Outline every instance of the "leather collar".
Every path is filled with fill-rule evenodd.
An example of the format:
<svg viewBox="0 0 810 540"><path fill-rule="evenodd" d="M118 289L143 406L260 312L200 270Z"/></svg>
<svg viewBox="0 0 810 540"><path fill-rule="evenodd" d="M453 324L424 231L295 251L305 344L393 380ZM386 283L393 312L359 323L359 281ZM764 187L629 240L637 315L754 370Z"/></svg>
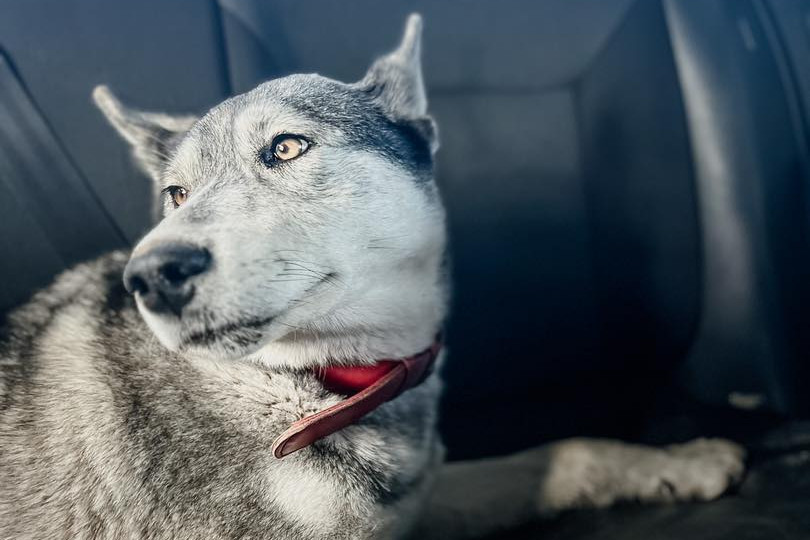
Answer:
<svg viewBox="0 0 810 540"><path fill-rule="evenodd" d="M395 398L407 390L423 382L432 371L441 346L441 340L438 335L433 344L427 349L413 356L395 360L382 360L371 366L330 367L316 369L314 373L329 391L347 395L346 399L326 409L295 422L273 442L272 451L275 457L280 459L352 424L384 403Z"/></svg>

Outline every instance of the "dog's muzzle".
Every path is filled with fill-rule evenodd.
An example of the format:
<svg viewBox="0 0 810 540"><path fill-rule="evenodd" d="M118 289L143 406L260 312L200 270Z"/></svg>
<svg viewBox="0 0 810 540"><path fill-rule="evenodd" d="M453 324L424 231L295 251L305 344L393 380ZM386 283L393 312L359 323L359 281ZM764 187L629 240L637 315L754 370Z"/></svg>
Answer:
<svg viewBox="0 0 810 540"><path fill-rule="evenodd" d="M160 245L130 259L124 271L124 285L129 294L137 294L146 308L155 313L172 313L180 318L182 310L191 300L194 294L194 281L211 268L212 262L211 254L207 249L187 244L172 243Z"/></svg>

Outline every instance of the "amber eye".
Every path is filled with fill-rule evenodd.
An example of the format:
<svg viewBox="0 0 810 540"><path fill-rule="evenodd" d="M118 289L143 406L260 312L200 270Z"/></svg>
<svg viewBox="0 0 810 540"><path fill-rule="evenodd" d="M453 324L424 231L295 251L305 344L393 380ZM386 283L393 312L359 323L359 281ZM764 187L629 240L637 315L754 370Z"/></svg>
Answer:
<svg viewBox="0 0 810 540"><path fill-rule="evenodd" d="M180 186L169 186L162 191L168 194L175 207L178 207L185 203L189 195L189 191Z"/></svg>
<svg viewBox="0 0 810 540"><path fill-rule="evenodd" d="M288 161L296 158L302 155L309 149L310 143L305 139L301 137L292 135L278 135L270 145L261 149L259 153L259 157L265 166L270 167L279 162Z"/></svg>

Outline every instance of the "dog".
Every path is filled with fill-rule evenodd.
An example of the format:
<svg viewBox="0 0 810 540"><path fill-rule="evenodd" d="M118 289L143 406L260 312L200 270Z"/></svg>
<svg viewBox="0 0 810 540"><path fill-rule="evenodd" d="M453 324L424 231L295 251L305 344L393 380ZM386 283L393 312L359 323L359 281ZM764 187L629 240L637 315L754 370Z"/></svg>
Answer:
<svg viewBox="0 0 810 540"><path fill-rule="evenodd" d="M473 538L495 533L569 508L606 506L623 499L656 502L716 498L743 475L743 450L727 440L702 440L662 449L587 439L568 440L502 458L445 464L436 422L443 352L439 335L448 302L445 214L432 171L439 133L429 114L420 63L421 18L411 15L399 48L375 61L361 81L349 85L313 74L282 77L221 103L200 118L143 112L123 106L107 87L97 87L92 97L115 129L130 143L136 162L154 179L164 218L129 253L115 252L62 273L53 284L7 317L0 353L0 537L18 539L83 538L213 539L240 538Z"/></svg>

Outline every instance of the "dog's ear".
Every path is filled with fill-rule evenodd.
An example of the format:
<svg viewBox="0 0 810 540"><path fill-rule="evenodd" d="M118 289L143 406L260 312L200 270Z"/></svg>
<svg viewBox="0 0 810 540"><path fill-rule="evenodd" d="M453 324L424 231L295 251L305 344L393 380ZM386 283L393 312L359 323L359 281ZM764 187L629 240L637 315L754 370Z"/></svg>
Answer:
<svg viewBox="0 0 810 540"><path fill-rule="evenodd" d="M359 84L377 100L393 120L410 122L429 142L434 152L438 146L438 138L435 124L427 112L427 100L421 65L421 52L422 18L417 14L411 14L407 19L404 35L400 44L396 50L376 60Z"/></svg>
<svg viewBox="0 0 810 540"><path fill-rule="evenodd" d="M131 146L136 163L149 175L154 179L158 179L167 160L176 146L198 118L191 116L172 116L164 114L139 111L127 108L116 98L107 86L99 85L93 91L92 95L95 102L110 123Z"/></svg>

